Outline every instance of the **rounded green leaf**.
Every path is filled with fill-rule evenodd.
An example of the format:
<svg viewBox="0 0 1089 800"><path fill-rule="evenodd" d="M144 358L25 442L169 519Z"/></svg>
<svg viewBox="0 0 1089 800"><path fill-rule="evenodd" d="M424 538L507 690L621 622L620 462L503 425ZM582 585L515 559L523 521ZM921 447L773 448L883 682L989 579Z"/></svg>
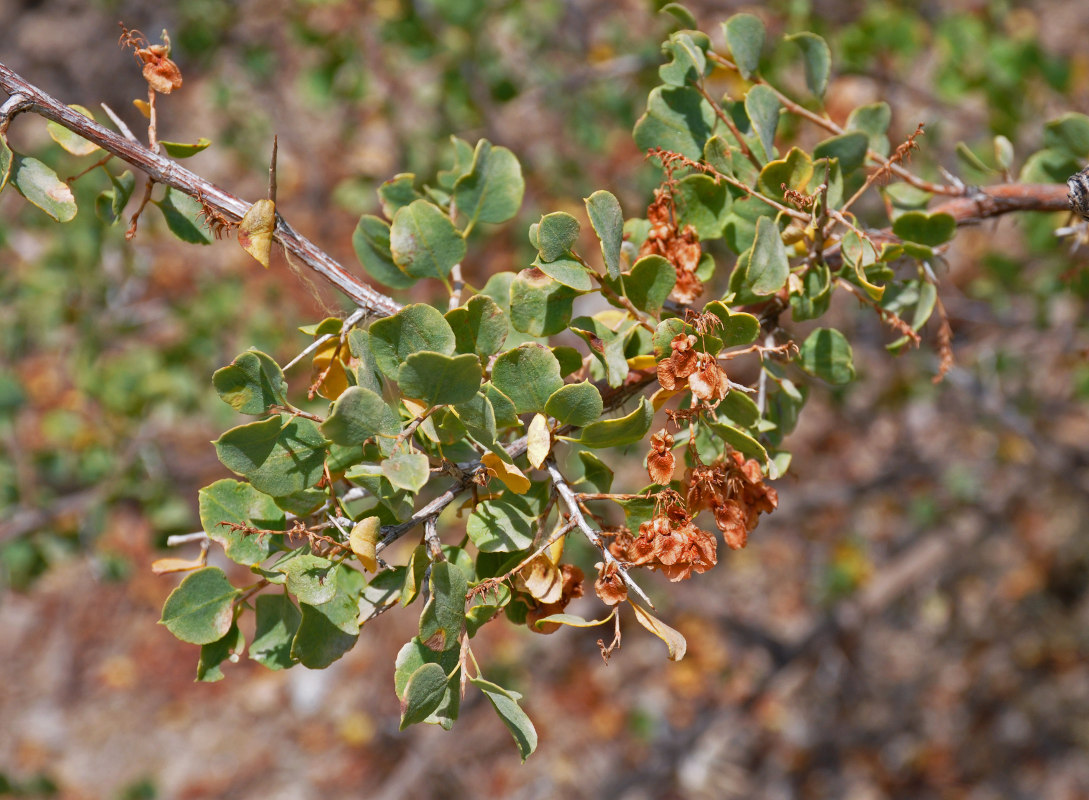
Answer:
<svg viewBox="0 0 1089 800"><path fill-rule="evenodd" d="M196 143L181 143L159 140L159 143L169 156L173 158L186 158L195 155L210 146L212 142L208 138L200 137Z"/></svg>
<svg viewBox="0 0 1089 800"><path fill-rule="evenodd" d="M608 493L611 489L614 476L613 470L593 452L586 450L579 450L578 455L584 470L583 480L590 483L599 492Z"/></svg>
<svg viewBox="0 0 1089 800"><path fill-rule="evenodd" d="M365 585L365 579L359 571L342 566L335 568L336 592L332 599L319 605L301 604L302 618L292 643L290 656L309 668L318 669L328 667L352 648L358 639L359 627L359 600Z"/></svg>
<svg viewBox="0 0 1089 800"><path fill-rule="evenodd" d="M648 431L653 420L654 411L645 398L641 398L639 406L635 410L623 417L595 422L585 427L578 441L585 446L596 448L612 447L630 444L640 441Z"/></svg>
<svg viewBox="0 0 1089 800"><path fill-rule="evenodd" d="M460 353L474 353L481 357L487 357L499 351L508 335L508 321L505 313L493 299L485 295L476 295L464 305L446 312L445 317L455 336L456 351Z"/></svg>
<svg viewBox="0 0 1089 800"><path fill-rule="evenodd" d="M550 396L545 407L545 413L553 417L562 424L582 427L599 419L603 411L603 402L600 394L596 387L587 381L581 383L564 385Z"/></svg>
<svg viewBox="0 0 1089 800"><path fill-rule="evenodd" d="M188 195L168 187L162 200L155 204L160 208L170 231L178 238L187 243L208 245L213 241L211 232L205 225L201 215L203 210L201 203Z"/></svg>
<svg viewBox="0 0 1089 800"><path fill-rule="evenodd" d="M383 213L387 218L392 220L399 209L409 205L416 200L421 198L420 193L414 188L415 175L411 173L399 173L391 179L385 181L378 187L377 192Z"/></svg>
<svg viewBox="0 0 1089 800"><path fill-rule="evenodd" d="M252 485L230 479L222 479L200 490L198 494L199 515L203 529L210 539L223 546L227 557L239 564L253 566L265 560L271 551L271 545L268 534L249 534L220 523L232 523L264 530L283 530L285 526L284 512L278 507L270 496L256 490Z"/></svg>
<svg viewBox="0 0 1089 800"><path fill-rule="evenodd" d="M710 175L694 174L678 182L674 197L679 226L690 225L694 227L700 240L704 241L721 237L726 220L731 207L731 196L724 181L716 182Z"/></svg>
<svg viewBox="0 0 1089 800"><path fill-rule="evenodd" d="M744 78L748 79L757 71L765 38L765 29L761 20L753 15L742 12L731 17L723 24L728 45L738 68Z"/></svg>
<svg viewBox="0 0 1089 800"><path fill-rule="evenodd" d="M807 85L811 92L817 96L822 98L827 87L831 65L831 51L823 38L810 32L802 32L786 37L786 40L796 43L803 53L806 81Z"/></svg>
<svg viewBox="0 0 1089 800"><path fill-rule="evenodd" d="M371 215L362 215L353 234L352 242L357 258L370 276L384 285L397 289L403 289L412 286L417 280L401 270L394 262L390 246L390 225L378 217Z"/></svg>
<svg viewBox="0 0 1089 800"><path fill-rule="evenodd" d="M197 682L217 682L225 677L221 668L223 662L232 658L236 660L245 647L245 639L237 624L232 624L225 636L215 642L201 646L197 669Z"/></svg>
<svg viewBox="0 0 1089 800"><path fill-rule="evenodd" d="M518 704L519 695L481 678L469 678L470 682L485 694L512 735L518 748L523 763L530 754L536 749L538 737L532 722Z"/></svg>
<svg viewBox="0 0 1089 800"><path fill-rule="evenodd" d="M598 190L584 200L591 224L599 238L604 261L609 277L615 279L620 276L620 254L623 237L623 215L621 207L616 197L606 190Z"/></svg>
<svg viewBox="0 0 1089 800"><path fill-rule="evenodd" d="M419 667L409 678L404 691L404 697L401 702L401 715L400 730L405 730L408 726L422 722L439 706L447 690L448 678L442 667L435 663L428 663Z"/></svg>
<svg viewBox="0 0 1089 800"><path fill-rule="evenodd" d="M312 605L320 605L332 599L336 593L338 568L331 560L311 554L301 553L283 559L274 566L273 571L286 575L286 585L288 592L297 597L300 602Z"/></svg>
<svg viewBox="0 0 1089 800"><path fill-rule="evenodd" d="M510 322L516 330L536 337L553 335L563 330L571 319L574 298L578 295L573 289L553 279L537 267L519 271L510 285Z"/></svg>
<svg viewBox="0 0 1089 800"><path fill-rule="evenodd" d="M461 261L466 252L465 240L451 221L441 209L426 200L417 200L395 212L390 232L390 248L395 265L412 278L432 277L446 279L454 265Z"/></svg>
<svg viewBox="0 0 1089 800"><path fill-rule="evenodd" d="M543 412L551 395L563 385L558 361L547 347L533 343L526 344L502 354L497 358L492 370L492 384L513 402L517 414Z"/></svg>
<svg viewBox="0 0 1089 800"><path fill-rule="evenodd" d="M327 442L315 422L301 417L292 418L285 423L280 416L230 429L214 442L219 459L228 469L247 478L258 491L277 497L293 494L313 486L322 475Z"/></svg>
<svg viewBox="0 0 1089 800"><path fill-rule="evenodd" d="M223 570L217 567L206 567L189 574L171 593L165 603L160 621L176 638L190 643L203 645L218 641L227 634L233 621L233 602L242 592L230 584Z"/></svg>
<svg viewBox="0 0 1089 800"><path fill-rule="evenodd" d="M835 329L819 328L809 335L801 347L798 358L803 370L833 384L842 384L850 382L855 376L850 345L842 333Z"/></svg>
<svg viewBox="0 0 1089 800"><path fill-rule="evenodd" d="M281 594L261 594L256 599L254 640L250 643L248 654L251 659L260 663L270 670L279 670L291 667L296 662L291 656L291 645L301 621L301 613L288 596Z"/></svg>
<svg viewBox="0 0 1089 800"><path fill-rule="evenodd" d="M536 227L536 239L533 244L538 250L542 260L548 262L555 261L572 249L578 238L580 230L580 224L573 216L564 212L555 212L543 216Z"/></svg>
<svg viewBox="0 0 1089 800"><path fill-rule="evenodd" d="M594 287L588 270L576 259L560 257L553 261L545 262L540 259L534 260L533 265L536 269L558 282L578 292L584 293L589 291Z"/></svg>
<svg viewBox="0 0 1089 800"><path fill-rule="evenodd" d="M775 158L774 142L780 114L780 103L774 91L769 87L763 84L757 84L750 89L745 96L744 105L745 110L754 131L757 135L765 156L763 160L767 161Z"/></svg>
<svg viewBox="0 0 1089 800"><path fill-rule="evenodd" d="M465 603L468 590L467 579L460 568L449 560L434 561L431 567L429 588L431 593L419 620L419 638L425 647L433 651L442 651L459 648L460 637L465 621Z"/></svg>
<svg viewBox="0 0 1089 800"><path fill-rule="evenodd" d="M636 123L633 133L637 146L644 151L657 147L676 152L693 159L700 159L705 144L712 134L716 119L713 109L696 89L689 87L666 87L660 86L653 89L648 98L647 110Z"/></svg>
<svg viewBox="0 0 1089 800"><path fill-rule="evenodd" d="M703 77L706 70L706 54L693 40L691 35L686 32L673 33L662 46L663 52L672 57L672 61L659 67L659 74L663 82L669 85L678 86L699 82Z"/></svg>
<svg viewBox="0 0 1089 800"><path fill-rule="evenodd" d="M482 552L497 552L512 553L527 549L532 545L534 533L534 523L537 515L527 501L522 497L508 492L497 499L488 501L477 506L467 519L466 530L470 540Z"/></svg>
<svg viewBox="0 0 1089 800"><path fill-rule="evenodd" d="M789 263L785 247L782 241L779 230L774 220L769 217L760 217L757 222L755 238L745 278L745 285L753 294L764 296L774 294L785 285L789 276Z"/></svg>
<svg viewBox="0 0 1089 800"><path fill-rule="evenodd" d="M427 351L410 354L400 368L397 381L404 396L418 400L428 406L467 402L475 396L480 386L482 375L479 358L473 354L453 356Z"/></svg>
<svg viewBox="0 0 1089 800"><path fill-rule="evenodd" d="M676 284L676 270L670 262L660 255L647 255L635 262L629 274L623 276L624 293L636 308L653 313L658 313Z"/></svg>
<svg viewBox="0 0 1089 800"><path fill-rule="evenodd" d="M933 247L951 240L956 230L956 221L952 215L944 213L929 214L917 211L912 211L901 214L893 221L893 233L902 239Z"/></svg>
<svg viewBox="0 0 1089 800"><path fill-rule="evenodd" d="M428 481L430 467L426 455L419 453L398 453L382 461L381 466L382 475L395 487L415 493L424 487Z"/></svg>
<svg viewBox="0 0 1089 800"><path fill-rule="evenodd" d="M862 166L869 144L869 138L866 132L859 130L831 137L821 142L814 148L812 156L814 160L822 158L833 158L838 159L840 168L843 175L847 175Z"/></svg>
<svg viewBox="0 0 1089 800"><path fill-rule="evenodd" d="M321 426L322 435L339 445L348 446L361 444L369 439L377 437L380 447L390 444L389 439L401 433L401 421L395 411L374 391L360 386L352 386L343 392L333 404L332 412Z"/></svg>
<svg viewBox="0 0 1089 800"><path fill-rule="evenodd" d="M401 365L412 353L424 350L450 355L455 351L456 339L453 331L441 312L428 304L410 304L392 316L377 320L369 327L370 345L379 369L390 378L396 379Z"/></svg>
<svg viewBox="0 0 1089 800"><path fill-rule="evenodd" d="M286 398L287 384L281 369L271 357L259 351L252 350L238 356L231 364L216 371L213 375L213 385L222 400L240 413L252 415L266 414L273 405L284 406L287 402Z"/></svg>
<svg viewBox="0 0 1089 800"><path fill-rule="evenodd" d="M27 201L36 206L58 222L68 222L75 217L77 210L76 202L69 186L60 180L54 171L36 158L13 156L14 160L10 180Z"/></svg>
<svg viewBox="0 0 1089 800"><path fill-rule="evenodd" d="M890 148L887 132L891 121L891 109L887 102L882 101L856 108L849 115L845 126L847 131L861 131L867 134L869 149L873 150L882 156L887 156Z"/></svg>
<svg viewBox="0 0 1089 800"><path fill-rule="evenodd" d="M727 348L748 345L756 341L760 331L760 324L758 319L751 314L743 312L731 312L722 302L714 301L706 305L703 311L715 314L719 318L720 324L713 329L714 336L721 340L721 347Z"/></svg>
<svg viewBox="0 0 1089 800"><path fill-rule="evenodd" d="M454 198L458 210L468 218L466 234L479 222L500 223L513 218L521 205L524 192L524 181L519 161L508 148L493 145L483 138L477 144L469 171L458 179L454 185Z"/></svg>
<svg viewBox="0 0 1089 800"><path fill-rule="evenodd" d="M1043 143L1045 148L1053 148L1063 150L1072 157L1083 160L1089 156L1089 117L1084 114L1075 112L1068 112L1057 118L1048 122L1045 126Z"/></svg>
<svg viewBox="0 0 1089 800"><path fill-rule="evenodd" d="M784 158L771 161L762 168L758 181L758 189L774 199L782 199L784 195L783 184L789 189L805 191L814 174L813 164L808 154L794 146Z"/></svg>

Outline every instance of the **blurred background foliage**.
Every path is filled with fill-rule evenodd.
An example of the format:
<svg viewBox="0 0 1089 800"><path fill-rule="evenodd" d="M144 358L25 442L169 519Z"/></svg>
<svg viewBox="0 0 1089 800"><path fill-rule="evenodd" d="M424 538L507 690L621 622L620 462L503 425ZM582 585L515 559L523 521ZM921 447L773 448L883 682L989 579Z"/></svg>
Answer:
<svg viewBox="0 0 1089 800"><path fill-rule="evenodd" d="M135 796L236 796L297 781L296 798L372 779L388 797L430 796L425 775L443 775L448 797L503 793L538 779L547 796L1011 797L1089 794L1086 676L1089 560L1085 531L1089 380L1084 249L1071 256L1052 235L1065 216L1036 214L960 233L940 274L960 365L939 388L931 386L932 348L891 359L878 321L844 303L839 324L851 334L864 382L847 392L820 392L791 444L797 476L780 486L781 506L747 549L665 602L691 642L687 661L667 666L633 640L605 673L590 639L494 634L496 674L552 687L529 708L544 736L536 762L514 773L503 732L471 721L461 738L479 743L474 755L428 731L401 736L386 729L396 713L383 706L397 631L376 626L374 644L342 668L383 688L325 696L320 677L277 677L269 700L225 706L208 748L268 714L302 747L272 769L252 752L217 771L199 766L203 746L190 745L176 763L157 758L113 778L91 769L90 788L72 777L88 764L60 733L41 723L41 704L79 705L44 672L0 693L1 717L25 721L22 734L0 748L0 793ZM280 139L280 208L291 224L352 267L350 236L359 215L377 210L375 187L400 171L431 175L449 154L448 136L485 137L518 153L528 179L524 211L466 263L470 283L530 262L526 226L548 211L580 213L582 196L606 186L634 216L660 177L632 144L630 131L658 77L659 44L676 20L648 0L446 0L302 1L0 0L0 60L56 96L96 109L103 100L140 131L132 100L145 92L136 64L115 46L119 18L154 39L167 27L186 86L160 106L160 136L176 141L214 140L188 167L246 198L261 196L272 134ZM170 585L145 573L166 535L197 530L196 490L224 473L208 442L231 423L232 413L210 390L210 373L250 345L287 360L303 345L295 328L344 307L329 291L312 292L284 269L258 270L232 242L200 247L178 244L149 215L132 243L93 216L93 175L74 183L82 214L62 229L8 191L0 197L0 576L0 629L9 626L4 662L29 672L40 664L26 619L49 620L84 659L68 669L92 723L122 690L181 729L203 712L178 708L179 696L199 700L166 637L138 642ZM1042 142L1041 121L1089 107L1089 63L1083 10L1060 0L891 2L779 0L756 4L691 0L687 5L718 41L718 22L739 10L759 14L773 36L809 29L827 37L834 56L828 113L841 122L858 105L886 99L902 136L928 123L913 167L934 178L942 166L971 184L1002 179L957 155L958 141L991 166L995 134L1014 143L1013 176ZM847 620L916 549L956 546L861 628ZM44 122L19 119L11 141L69 176L83 168L47 138ZM805 97L799 61L782 48L763 70L774 83ZM69 612L91 592L100 611ZM135 746L111 734L102 747ZM324 773L305 761L321 751ZM69 714L66 736L82 730Z"/></svg>

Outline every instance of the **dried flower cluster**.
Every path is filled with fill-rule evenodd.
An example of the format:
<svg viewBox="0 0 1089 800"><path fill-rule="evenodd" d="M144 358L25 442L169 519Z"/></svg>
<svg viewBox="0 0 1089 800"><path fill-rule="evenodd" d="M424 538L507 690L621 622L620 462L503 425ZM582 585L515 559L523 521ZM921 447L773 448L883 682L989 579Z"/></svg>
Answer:
<svg viewBox="0 0 1089 800"><path fill-rule="evenodd" d="M650 255L660 255L672 264L676 272L676 283L670 295L671 299L683 305L690 305L704 292L703 282L695 275L701 254L701 247L695 229L689 224L679 231L676 224L672 194L666 189L656 189L653 202L647 208L647 218L651 225L651 229L639 252L639 257Z"/></svg>
<svg viewBox="0 0 1089 800"><path fill-rule="evenodd" d="M616 562L596 564L599 573L594 585L595 592L605 605L614 606L626 600L628 592Z"/></svg>
<svg viewBox="0 0 1089 800"><path fill-rule="evenodd" d="M725 371L718 363L713 355L695 350L696 338L693 334L686 335L682 333L673 338L671 342L672 353L657 364L657 374L660 385L667 390L678 390L689 389L696 398L704 402L717 402L722 400L729 391L730 382Z"/></svg>
<svg viewBox="0 0 1089 800"><path fill-rule="evenodd" d="M646 566L652 569L660 569L672 581L679 581L691 577L692 573L703 573L717 564L717 544L714 536L696 526L687 510L679 503L669 503L663 512L639 526L639 537L633 537L629 531L618 535L610 545L611 552L618 558L637 566Z"/></svg>
<svg viewBox="0 0 1089 800"><path fill-rule="evenodd" d="M674 444L674 438L663 428L662 430L651 436L651 451L648 456L647 461L648 474L653 482L662 485L667 485L672 479L676 461L672 451Z"/></svg>
<svg viewBox="0 0 1089 800"><path fill-rule="evenodd" d="M161 94L168 94L182 86L183 81L179 67L169 58L170 50L169 40L165 39L163 44L151 45L139 30L129 30L123 23L119 23L123 32L118 44L123 47L133 47L136 58L143 64L142 73L151 90Z"/></svg>
<svg viewBox="0 0 1089 800"><path fill-rule="evenodd" d="M687 494L686 498L687 508L693 513L709 509L728 546L735 550L745 547L749 533L757 527L760 513L769 513L777 507L778 500L776 490L764 484L759 462L754 459L745 460L741 454L734 451L726 461L693 467L686 473Z"/></svg>

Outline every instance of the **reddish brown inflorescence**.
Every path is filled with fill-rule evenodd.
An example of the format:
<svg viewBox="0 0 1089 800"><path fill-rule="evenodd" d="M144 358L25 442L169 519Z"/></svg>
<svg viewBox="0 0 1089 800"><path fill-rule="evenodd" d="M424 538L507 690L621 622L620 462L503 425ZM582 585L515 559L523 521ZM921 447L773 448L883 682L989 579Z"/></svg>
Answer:
<svg viewBox="0 0 1089 800"><path fill-rule="evenodd" d="M647 465L648 473L652 481L658 484L665 485L671 482L675 467L675 457L672 451L674 444L674 438L664 429L651 436L651 450L647 458Z"/></svg>
<svg viewBox="0 0 1089 800"><path fill-rule="evenodd" d="M703 282L695 275L701 254L701 247L695 230L690 224L678 231L675 219L672 195L667 189L656 189L653 202L647 208L647 218L651 225L651 229L639 252L639 257L650 255L660 255L672 264L676 273L676 283L669 297L682 305L691 305L703 292Z"/></svg>
<svg viewBox="0 0 1089 800"><path fill-rule="evenodd" d="M595 592L605 605L614 606L627 599L627 588L621 576L617 562L610 562L597 564L599 573L594 585Z"/></svg>
<svg viewBox="0 0 1089 800"><path fill-rule="evenodd" d="M182 86L183 80L179 68L169 57L170 50L168 44L150 45L145 37L137 30L129 30L123 23L119 23L123 32L119 44L123 47L131 46L134 50L134 54L143 65L142 73L150 88L159 94L168 94Z"/></svg>

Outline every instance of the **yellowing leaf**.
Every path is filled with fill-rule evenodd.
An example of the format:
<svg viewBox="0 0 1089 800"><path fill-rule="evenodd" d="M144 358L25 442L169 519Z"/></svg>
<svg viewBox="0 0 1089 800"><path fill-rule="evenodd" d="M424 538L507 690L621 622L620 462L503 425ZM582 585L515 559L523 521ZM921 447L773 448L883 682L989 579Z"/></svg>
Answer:
<svg viewBox="0 0 1089 800"><path fill-rule="evenodd" d="M652 615L636 603L629 601L634 609L636 618L638 622L665 642L669 653L669 661L679 661L685 656L687 645L685 637L678 631L670 627Z"/></svg>
<svg viewBox="0 0 1089 800"><path fill-rule="evenodd" d="M657 360L653 354L644 354L627 359L627 363L630 369L635 370L651 369L656 366Z"/></svg>
<svg viewBox="0 0 1089 800"><path fill-rule="evenodd" d="M134 99L133 104L140 112L144 117L150 119L150 106L146 101L138 99Z"/></svg>
<svg viewBox="0 0 1089 800"><path fill-rule="evenodd" d="M531 421L527 433L527 457L531 465L536 469L540 469L551 450L551 437L547 425L547 420L543 414L537 413Z"/></svg>
<svg viewBox="0 0 1089 800"><path fill-rule="evenodd" d="M651 398L651 402L654 412L660 411L661 409L669 399L683 393L686 390L669 390L662 388L654 393Z"/></svg>
<svg viewBox="0 0 1089 800"><path fill-rule="evenodd" d="M504 462L497 454L489 452L482 456L481 463L486 467L489 474L497 478L509 489L517 494L525 494L529 489L531 484L529 480L516 465Z"/></svg>
<svg viewBox="0 0 1089 800"><path fill-rule="evenodd" d="M547 552L549 557L553 564L558 564L563 555L566 538L565 536L559 538L552 544Z"/></svg>
<svg viewBox="0 0 1089 800"><path fill-rule="evenodd" d="M335 400L348 388L349 384L344 365L339 357L334 360L334 356L338 351L338 338L334 336L318 347L314 354L312 365L311 381L316 381L321 374L328 368L326 373L317 390L320 395L330 400ZM347 357L347 346L339 348L340 355Z"/></svg>
<svg viewBox="0 0 1089 800"><path fill-rule="evenodd" d="M612 620L617 611L615 606L610 614L606 617L599 620L588 620L576 615L564 613L554 614L536 621L534 624L540 629L547 624L554 624L567 625L572 627L585 628L597 626L604 624Z"/></svg>
<svg viewBox="0 0 1089 800"><path fill-rule="evenodd" d="M628 318L628 312L624 310L610 308L593 315L593 319L597 320L610 329L614 329Z"/></svg>
<svg viewBox="0 0 1089 800"><path fill-rule="evenodd" d="M199 558L190 560L188 559L172 558L168 557L159 559L153 562L151 566L152 572L157 575L195 570L205 566L205 559Z"/></svg>
<svg viewBox="0 0 1089 800"><path fill-rule="evenodd" d="M267 198L254 203L247 211L239 224L237 238L241 247L263 266L269 269L272 240L276 224L275 203Z"/></svg>
<svg viewBox="0 0 1089 800"><path fill-rule="evenodd" d="M381 522L379 518L373 516L364 518L353 527L349 537L349 543L352 550L367 572L377 572L376 545L380 535Z"/></svg>
<svg viewBox="0 0 1089 800"><path fill-rule="evenodd" d="M563 578L562 573L546 554L539 554L518 573L516 580L516 585L542 603L556 603L562 598Z"/></svg>

